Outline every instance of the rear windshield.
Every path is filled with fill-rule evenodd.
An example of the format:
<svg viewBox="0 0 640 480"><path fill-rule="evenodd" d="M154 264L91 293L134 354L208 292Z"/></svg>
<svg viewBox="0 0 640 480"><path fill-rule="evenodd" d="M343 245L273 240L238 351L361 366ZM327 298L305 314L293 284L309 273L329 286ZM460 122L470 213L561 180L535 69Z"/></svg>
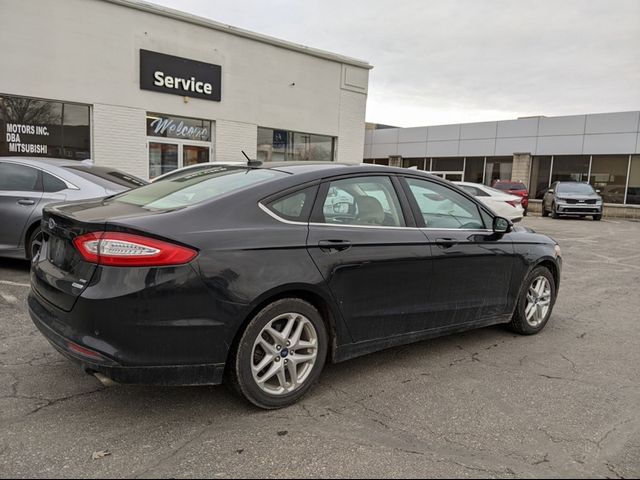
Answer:
<svg viewBox="0 0 640 480"><path fill-rule="evenodd" d="M88 166L82 165L76 166L65 166L64 168L69 170L87 180L93 183L108 189L122 190L122 187L129 189L137 188L148 184L149 183L138 178L120 171L103 167Z"/></svg>
<svg viewBox="0 0 640 480"><path fill-rule="evenodd" d="M559 183L557 187L557 192L567 194L578 194L589 195L594 193L593 188L588 184L575 182L577 183Z"/></svg>
<svg viewBox="0 0 640 480"><path fill-rule="evenodd" d="M526 190L526 186L523 183L519 182L497 182L494 186L494 188L501 190Z"/></svg>
<svg viewBox="0 0 640 480"><path fill-rule="evenodd" d="M172 179L160 181L116 196L113 200L150 209L160 209L158 210L181 208L214 199L228 193L242 190L259 183L278 177L287 176L282 172L266 169L253 169L227 166L227 167L210 168L204 171L186 172L181 176Z"/></svg>

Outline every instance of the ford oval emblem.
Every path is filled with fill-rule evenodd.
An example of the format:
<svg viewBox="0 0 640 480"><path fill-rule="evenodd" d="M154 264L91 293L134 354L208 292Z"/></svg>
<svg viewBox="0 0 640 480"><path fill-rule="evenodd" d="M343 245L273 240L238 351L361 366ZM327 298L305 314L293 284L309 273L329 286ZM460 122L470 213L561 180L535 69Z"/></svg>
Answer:
<svg viewBox="0 0 640 480"><path fill-rule="evenodd" d="M48 227L50 230L54 230L57 225L54 219L49 219L48 223Z"/></svg>

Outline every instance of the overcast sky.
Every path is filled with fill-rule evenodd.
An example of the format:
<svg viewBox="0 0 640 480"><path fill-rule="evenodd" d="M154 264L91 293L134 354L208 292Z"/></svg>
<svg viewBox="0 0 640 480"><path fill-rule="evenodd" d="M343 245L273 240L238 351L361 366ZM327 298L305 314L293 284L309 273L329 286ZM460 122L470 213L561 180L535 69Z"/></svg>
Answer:
<svg viewBox="0 0 640 480"><path fill-rule="evenodd" d="M533 115L563 115L640 109L640 0L266 0L152 0L157 3L249 30L368 61L375 67L371 72L366 121L402 126L414 126L504 119Z"/></svg>

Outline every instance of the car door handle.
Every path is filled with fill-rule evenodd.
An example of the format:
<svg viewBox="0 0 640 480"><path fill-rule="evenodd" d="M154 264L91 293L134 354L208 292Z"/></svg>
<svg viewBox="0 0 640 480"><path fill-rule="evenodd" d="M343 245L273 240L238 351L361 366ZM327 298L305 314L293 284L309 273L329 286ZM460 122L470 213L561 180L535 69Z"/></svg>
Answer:
<svg viewBox="0 0 640 480"><path fill-rule="evenodd" d="M34 200L26 199L22 199L17 202L20 205L27 206L31 206L35 205L36 202Z"/></svg>
<svg viewBox="0 0 640 480"><path fill-rule="evenodd" d="M440 247L445 248L450 248L459 243L460 242L456 239L452 238L438 238L435 243Z"/></svg>
<svg viewBox="0 0 640 480"><path fill-rule="evenodd" d="M351 242L346 240L322 240L318 242L318 245L322 251L331 253L336 252L344 251L348 249L352 246Z"/></svg>

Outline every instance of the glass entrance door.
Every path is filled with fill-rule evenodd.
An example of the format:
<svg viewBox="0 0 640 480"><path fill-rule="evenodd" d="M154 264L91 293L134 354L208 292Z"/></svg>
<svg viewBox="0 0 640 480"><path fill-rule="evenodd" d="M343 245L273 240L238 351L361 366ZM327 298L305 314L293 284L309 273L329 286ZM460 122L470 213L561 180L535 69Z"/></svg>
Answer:
<svg viewBox="0 0 640 480"><path fill-rule="evenodd" d="M183 142L168 142L148 141L149 161L149 178L152 179L180 168L197 164L211 162L211 145L203 145L191 144Z"/></svg>
<svg viewBox="0 0 640 480"><path fill-rule="evenodd" d="M210 148L206 147L190 145L183 145L183 167L194 165L196 164L209 162Z"/></svg>

